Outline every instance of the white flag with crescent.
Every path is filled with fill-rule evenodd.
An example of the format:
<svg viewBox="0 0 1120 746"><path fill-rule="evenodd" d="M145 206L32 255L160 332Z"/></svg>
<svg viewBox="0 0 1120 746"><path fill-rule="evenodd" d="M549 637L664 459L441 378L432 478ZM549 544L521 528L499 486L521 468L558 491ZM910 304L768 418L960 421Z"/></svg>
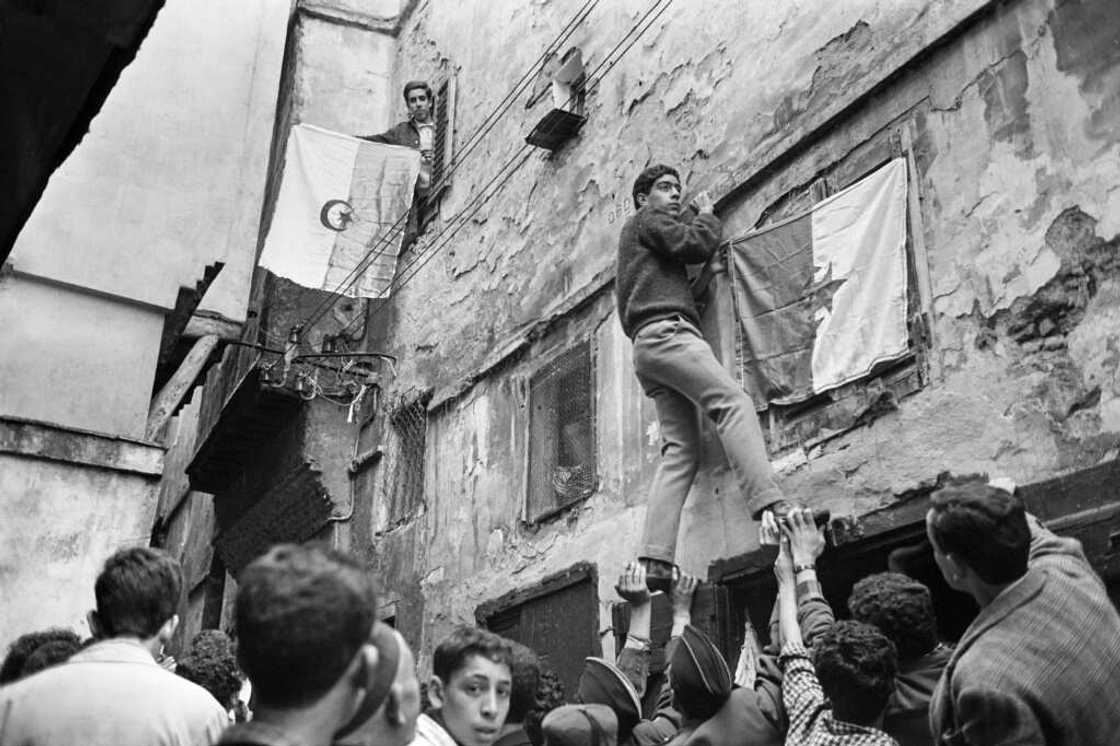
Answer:
<svg viewBox="0 0 1120 746"><path fill-rule="evenodd" d="M374 143L307 124L292 126L287 145L284 168L273 216L259 264L266 269L306 287L338 292L352 297L385 298L392 282L420 167L420 153L412 148Z"/></svg>

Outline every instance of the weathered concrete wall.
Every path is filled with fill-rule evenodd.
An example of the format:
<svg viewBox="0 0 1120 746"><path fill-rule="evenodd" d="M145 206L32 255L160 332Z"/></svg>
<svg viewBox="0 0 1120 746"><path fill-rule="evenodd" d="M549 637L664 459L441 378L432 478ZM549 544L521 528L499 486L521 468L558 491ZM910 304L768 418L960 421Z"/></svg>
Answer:
<svg viewBox="0 0 1120 746"><path fill-rule="evenodd" d="M0 337L0 414L52 422L74 427L137 438L143 437L150 402L153 377L164 319L162 313L64 287L43 284L8 275L0 275L0 318L6 331Z"/></svg>
<svg viewBox="0 0 1120 746"><path fill-rule="evenodd" d="M1113 42L1120 27L1120 15L1105 3L1059 4L1021 2L984 17L956 43L935 53L927 63L905 72L890 89L790 162L780 175L752 191L738 205L730 219L749 226L782 190L810 180L824 165L855 152L876 129L900 119L912 123L922 199L921 213L933 287L933 317L940 377L891 416L811 453L785 477L785 489L806 496L822 496L843 512L871 509L944 467L959 472L998 472L1027 483L1115 457L1120 428L1113 415L1118 359L1105 363L1117 335L1108 320L1116 311L1113 287L1117 280L1116 157L1119 138L1100 122L1118 97L1091 93L1098 79L1118 75ZM1072 47L1078 56L1113 61L1088 75L1066 60ZM1106 30L1088 35L1088 26Z"/></svg>
<svg viewBox="0 0 1120 746"><path fill-rule="evenodd" d="M174 0L164 5L135 59L125 70L80 145L54 175L15 246L11 259L16 270L167 309L173 306L179 287L200 280L204 267L220 260L227 263L201 306L235 321L244 321L250 279L255 260L256 237L290 3L269 0L235 3Z"/></svg>
<svg viewBox="0 0 1120 746"><path fill-rule="evenodd" d="M395 297L387 346L402 357L395 389L435 388L437 399L479 375L521 332L611 277L617 231L629 211L629 187L636 172L650 161L678 162L689 188L715 188L731 235L751 228L767 206L839 163L887 127L912 127L922 193L921 214L934 290L933 316L940 376L890 415L805 454L781 478L789 495L827 504L838 513L863 513L942 471L997 471L1027 482L1116 455L1120 297L1116 264L1120 173L1120 63L1115 46L1120 10L1106 0L1079 3L879 2L871 0L805 8L778 3L747 9L735 2L673 5L588 100L589 120L580 138L550 159L531 157L497 196ZM402 624L423 622L423 643L435 641L453 622L472 620L476 604L582 559L599 563L601 601L609 598L614 575L635 550L646 491L657 454L656 419L633 379L627 342L608 310L587 332L596 342L600 491L581 506L535 530L521 525L526 422L523 384L554 330L431 415L425 513L385 536L370 537L360 502L348 539L365 553L403 606ZM477 126L576 8L577 3L454 3L431 0L406 25L397 64L398 77L423 77L447 59L458 72L460 142ZM711 560L751 549L753 527L730 501L719 498L727 486L719 468L699 481L686 512L680 558L686 570L703 573ZM515 150L544 109L525 109L522 97L455 177L442 218L462 208ZM593 67L648 5L634 1L601 7L573 39ZM943 46L922 51L959 26Z"/></svg>
<svg viewBox="0 0 1120 746"><path fill-rule="evenodd" d="M74 628L80 635L88 634L84 613L94 607L93 584L102 562L118 548L148 544L156 503L156 489L162 465L162 451L155 446L8 419L0 419L0 510L5 518L0 524L0 596L0 649L23 633L56 625Z"/></svg>
<svg viewBox="0 0 1120 746"><path fill-rule="evenodd" d="M209 264L226 263L200 306L235 322L245 319L289 8L282 2L180 2L166 3L130 67L126 68L80 145L54 175L16 244L6 266L0 319L7 330L3 351L5 385L0 412L133 437L143 436L165 315L174 306L181 286L195 286Z"/></svg>
<svg viewBox="0 0 1120 746"><path fill-rule="evenodd" d="M382 131L389 126L392 107L399 95L393 90L392 71L395 41L391 36L361 27L310 16L300 16L298 41L298 62L295 74L294 105L295 123L308 123L341 132L355 134L370 134Z"/></svg>
<svg viewBox="0 0 1120 746"><path fill-rule="evenodd" d="M191 490L184 470L193 456L197 442L201 392L196 392L194 398L168 424L160 442L166 449L163 477L160 482L157 509L154 518L153 542L179 560L183 568L185 608L181 613L180 626L170 647L171 654L179 653L201 629L208 585L207 581L214 555L212 538L216 522L212 495Z"/></svg>
<svg viewBox="0 0 1120 746"><path fill-rule="evenodd" d="M200 307L236 323L245 320L290 3L272 0L236 3L172 0L165 4L132 63L125 69L82 142L55 174L20 236L0 279L0 415L57 423L65 427L26 426L50 433L46 441L2 458L0 492L6 519L0 533L0 593L6 601L0 616L0 643L37 626L63 624L83 630L82 613L92 605L92 581L104 557L122 545L147 544L152 531L162 453L157 447L116 438L143 438L164 324L182 286L193 287L210 264L226 264Z"/></svg>

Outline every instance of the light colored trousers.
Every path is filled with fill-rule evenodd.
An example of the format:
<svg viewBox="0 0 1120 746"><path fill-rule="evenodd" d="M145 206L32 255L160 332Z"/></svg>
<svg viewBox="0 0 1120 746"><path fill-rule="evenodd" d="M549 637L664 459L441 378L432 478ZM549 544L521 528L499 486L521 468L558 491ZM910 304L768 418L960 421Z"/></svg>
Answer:
<svg viewBox="0 0 1120 746"><path fill-rule="evenodd" d="M661 457L650 491L639 556L673 563L682 509L698 468L700 452L699 411L712 422L744 495L744 507L754 516L783 497L774 480L761 429L752 400L717 359L708 343L689 320L677 316L649 323L639 329L633 340L633 360L637 376L646 394L654 400L660 425Z"/></svg>

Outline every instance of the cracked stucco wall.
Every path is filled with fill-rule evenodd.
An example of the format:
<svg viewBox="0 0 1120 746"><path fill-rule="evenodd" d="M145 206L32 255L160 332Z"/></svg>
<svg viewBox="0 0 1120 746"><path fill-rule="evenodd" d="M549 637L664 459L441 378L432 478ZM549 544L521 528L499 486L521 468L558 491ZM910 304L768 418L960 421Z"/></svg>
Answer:
<svg viewBox="0 0 1120 746"><path fill-rule="evenodd" d="M1116 43L1120 12L1111 2L851 2L823 6L794 3L744 4L729 1L706 3L702 14L688 3L675 3L606 78L588 102L589 121L580 138L551 158L532 156L498 196L394 298L385 346L402 356L395 387L451 389L516 335L610 273L634 174L649 162L677 162L689 189L711 187L721 200L728 236L749 229L768 206L900 121L913 127L925 241L929 254L940 376L893 412L793 461L780 479L790 495L827 504L839 515L874 509L941 470L999 472L1028 482L1114 456L1120 437L1120 380L1117 374L1120 279L1114 258L1120 225L1120 50ZM637 544L645 494L657 455L655 417L632 376L628 346L607 304L604 318L587 322L596 350L600 492L571 513L532 531L520 525L525 414L515 381L532 371L536 346L431 415L425 512L411 523L375 540L355 524L350 546L366 553L389 592L403 599L398 623L422 626L422 650L458 621L471 621L475 605L583 559L598 563L601 601ZM451 66L459 72L458 137L468 136L576 9L575 2L461 4L432 0L420 4L402 32L396 63L397 82ZM703 574L711 560L753 549L752 525L726 498L726 471L711 454L685 515L680 560L687 571ZM525 94L459 171L441 211L444 220L461 208L515 150L544 109L524 109ZM605 4L572 38L593 68L648 4L632 0ZM947 43L924 49L952 31Z"/></svg>

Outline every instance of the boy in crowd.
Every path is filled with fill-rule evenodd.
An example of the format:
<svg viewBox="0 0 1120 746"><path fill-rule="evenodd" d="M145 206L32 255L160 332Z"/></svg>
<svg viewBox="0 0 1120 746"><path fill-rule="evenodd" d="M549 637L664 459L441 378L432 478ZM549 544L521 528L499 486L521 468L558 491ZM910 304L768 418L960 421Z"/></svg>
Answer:
<svg viewBox="0 0 1120 746"><path fill-rule="evenodd" d="M231 714L231 721L239 704L238 695L243 685L243 677L237 663L233 642L225 632L215 629L208 629L202 631L195 636L187 653L179 659L174 672L178 675L206 689Z"/></svg>
<svg viewBox="0 0 1120 746"><path fill-rule="evenodd" d="M245 746L272 746L297 743L303 746L329 746L334 735L366 711L388 712L384 731L403 734L401 738L384 737L376 742L381 746L403 746L411 736L420 705L415 673L401 656L384 654L374 642L376 599L371 579L354 559L330 549L285 544L276 546L246 567L241 574L235 608L239 663L251 681L256 699L253 720L230 727L222 736L221 744ZM393 657L398 665L387 665Z"/></svg>
<svg viewBox="0 0 1120 746"><path fill-rule="evenodd" d="M1023 502L1012 492L990 484L973 482L945 487L933 493L926 526L936 561L949 586L972 595L981 610L956 646L931 701L930 724L937 743L958 745L1005 744L1115 744L1120 726L1120 617L1077 540L1055 536L1026 512Z"/></svg>
<svg viewBox="0 0 1120 746"><path fill-rule="evenodd" d="M511 649L512 659L511 669L512 681L509 712L495 746L531 746L531 741L526 724L527 719L536 706L541 673L540 660L534 651L523 645L512 640L506 640Z"/></svg>
<svg viewBox="0 0 1120 746"><path fill-rule="evenodd" d="M460 626L435 649L432 661L433 675L429 681L427 692L433 708L419 717L415 746L491 746L499 737L509 711L512 686L512 652L508 642L496 634L468 626Z"/></svg>
<svg viewBox="0 0 1120 746"><path fill-rule="evenodd" d="M207 746L215 741L229 721L225 711L206 690L158 666L155 658L173 635L179 621L176 611L180 598L182 579L180 563L162 551L138 546L115 553L106 562L95 583L96 608L87 618L97 641L61 664L47 669L0 690L0 742L8 746L67 746L74 744L123 746L171 743Z"/></svg>
<svg viewBox="0 0 1120 746"><path fill-rule="evenodd" d="M784 514L788 508L775 482L753 402L716 357L699 330L700 317L689 282L686 265L705 262L714 254L721 240L721 223L714 213L714 202L705 191L697 195L693 204L697 211L682 210L680 174L665 164L645 168L634 182L632 194L637 213L622 227L617 258L616 285L618 313L624 332L633 342L633 360L636 374L646 394L654 400L660 426L661 458L651 488L639 557L646 567L649 587L667 591L674 575L674 559L681 512L698 467L700 440L698 410L713 424L741 488L750 514L756 518L768 506Z"/></svg>
<svg viewBox="0 0 1120 746"><path fill-rule="evenodd" d="M881 728L903 746L927 746L932 742L928 726L929 701L952 650L938 641L936 620L931 593L925 585L903 574L887 572L864 577L854 585L847 604L853 619L874 626L896 646L899 668L893 691L884 713ZM803 638L809 648L820 633L831 628L836 620L816 577L815 564L825 547L825 541L820 531L801 521L790 523L787 533L793 562L798 569L796 576L798 612ZM771 514L766 513L762 523L773 541L778 535L777 524Z"/></svg>
<svg viewBox="0 0 1120 746"><path fill-rule="evenodd" d="M782 697L789 721L785 743L809 746L897 746L897 742L877 727L893 689L897 666L895 646L879 630L867 624L853 621L840 621L816 638L812 654L804 646L798 619L798 573L812 569L812 565L795 564L789 536L794 530L806 534L814 527L810 511L794 510L786 517L792 529L784 529L779 554L774 567L778 585L779 620L783 644L780 660L783 671Z"/></svg>
<svg viewBox="0 0 1120 746"><path fill-rule="evenodd" d="M875 626L897 647L899 669L894 689L884 715L882 728L903 746L930 746L933 742L928 723L930 702L943 670L953 651L951 647L940 642L937 635L937 621L929 588L917 580L897 572L882 572L861 579L854 585L847 603L852 619Z"/></svg>
<svg viewBox="0 0 1120 746"><path fill-rule="evenodd" d="M8 653L0 667L0 685L9 684L47 667L47 665L37 665L41 661L51 665L62 662L81 649L81 641L77 634L71 630L57 627L37 632L27 633L16 639L11 645Z"/></svg>

